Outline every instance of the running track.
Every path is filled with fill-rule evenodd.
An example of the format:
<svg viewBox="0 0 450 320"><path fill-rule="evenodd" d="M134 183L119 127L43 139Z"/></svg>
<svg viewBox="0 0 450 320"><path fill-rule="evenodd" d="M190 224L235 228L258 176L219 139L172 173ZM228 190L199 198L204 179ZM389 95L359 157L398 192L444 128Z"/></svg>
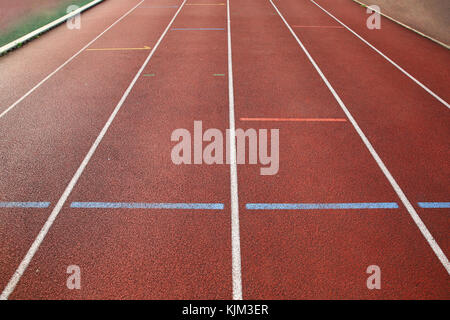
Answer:
<svg viewBox="0 0 450 320"><path fill-rule="evenodd" d="M187 0L109 0L83 14L81 30L69 30L63 25L0 59L0 284L3 298L16 299L388 299L450 299L449 184L450 172L449 51L383 18L381 31L367 30L365 10L350 0ZM261 177L258 165L174 165L171 160L171 132L179 127L192 130L194 120L202 120L204 128L280 128L280 167L277 175ZM378 265L381 270L381 290L369 290L366 285L368 265ZM81 290L69 290L66 286L68 265L81 267ZM288 121L295 119L341 119L337 121Z"/></svg>

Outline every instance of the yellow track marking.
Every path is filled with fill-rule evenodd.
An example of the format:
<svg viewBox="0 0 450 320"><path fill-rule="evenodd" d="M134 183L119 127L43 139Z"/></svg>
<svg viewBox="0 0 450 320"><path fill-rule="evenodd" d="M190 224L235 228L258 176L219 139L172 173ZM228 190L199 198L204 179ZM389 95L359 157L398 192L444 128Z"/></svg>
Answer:
<svg viewBox="0 0 450 320"><path fill-rule="evenodd" d="M86 51L117 51L134 50L149 50L152 48L148 46L145 46L141 48L98 48L86 49Z"/></svg>

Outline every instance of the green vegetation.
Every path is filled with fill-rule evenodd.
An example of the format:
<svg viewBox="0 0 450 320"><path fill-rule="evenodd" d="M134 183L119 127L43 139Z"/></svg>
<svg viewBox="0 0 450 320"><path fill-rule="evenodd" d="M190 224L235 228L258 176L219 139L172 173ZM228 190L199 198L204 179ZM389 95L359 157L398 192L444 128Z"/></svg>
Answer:
<svg viewBox="0 0 450 320"><path fill-rule="evenodd" d="M93 1L94 0L65 0L57 7L50 10L43 10L38 12L34 12L31 16L23 17L11 26L5 30L0 31L0 47L25 35L57 19L67 14L67 7L70 5L76 5L81 7Z"/></svg>

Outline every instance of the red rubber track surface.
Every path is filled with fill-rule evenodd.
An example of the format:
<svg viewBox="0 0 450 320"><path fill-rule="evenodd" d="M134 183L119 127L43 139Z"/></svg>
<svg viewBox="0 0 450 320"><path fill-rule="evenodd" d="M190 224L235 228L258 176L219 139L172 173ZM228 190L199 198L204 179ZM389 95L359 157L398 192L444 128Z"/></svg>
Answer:
<svg viewBox="0 0 450 320"><path fill-rule="evenodd" d="M450 75L450 67L448 62L449 54L448 50L421 36L412 31L407 30L396 23L386 18L381 17L381 29L377 30L369 30L366 26L366 21L369 16L364 8L352 1L342 0L316 0L317 3L353 30L419 80L446 101L450 101L450 93L446 84ZM317 7L318 12L322 12L327 22L337 24L338 23ZM313 10L314 4L307 0L298 3L303 3ZM301 19L308 19L303 14ZM294 4L290 0L287 5Z"/></svg>
<svg viewBox="0 0 450 320"><path fill-rule="evenodd" d="M425 298L448 297L448 275L403 207L396 211L371 210L291 212L275 211L245 211L244 202L307 203L363 202L398 201L397 196L365 147L350 123L284 124L280 131L280 170L276 176L259 176L256 167L239 167L243 272L243 286L247 289L245 298L371 298ZM400 185L415 185L410 173L417 179L414 163L402 163L415 160L415 155L402 159L408 155L405 149L422 142L428 150L433 148L425 143L426 137L415 134L419 141L407 139L404 145L398 136L398 121L419 121L398 111L407 106L419 114L436 115L425 129L421 123L419 130L423 136L440 128L436 125L442 122L439 133L448 135L448 124L437 115L446 116L446 110L382 60L363 46L347 31L338 29L316 30L304 29L298 34L364 130L370 132L369 138L390 167L398 168L394 175L404 174L405 178ZM296 42L269 3L253 1L235 6L234 31L233 46L236 89L236 118L265 116L288 117L346 117ZM331 20L308 2L284 1L278 6L291 24L329 25ZM408 93L432 104L436 111L407 105L386 82L384 71L402 82L401 86L408 86ZM368 291L361 273L370 264L378 264L383 271L386 287L380 291ZM448 212L441 211L442 217L430 219L447 250L447 234L443 231L448 230ZM430 193L430 184L438 182L435 178L426 183L427 195L436 198L448 189L437 184ZM436 170L441 170L445 161L437 149L431 161L436 161ZM415 122L410 131L399 132L407 138L418 129ZM259 98L249 101L247 91ZM245 69L252 59L258 60L252 67ZM390 130L397 135L395 139L390 137ZM375 127L371 132L369 124Z"/></svg>
<svg viewBox="0 0 450 320"><path fill-rule="evenodd" d="M26 93L38 83L91 41L138 3L138 0L108 0L95 6L95 10L87 10L82 15L81 24L81 28L69 30L63 24L40 36L38 41L33 41L26 44L26 50L17 50L9 53L0 59L0 70L2 75L2 79L8 79L0 82L0 94L2 101L0 108L1 113Z"/></svg>
<svg viewBox="0 0 450 320"><path fill-rule="evenodd" d="M232 264L230 170L228 165L174 165L171 159L171 132L181 127L193 132L193 121L202 120L204 129L217 128L224 132L229 126L228 78L226 5L183 6L171 28L221 28L225 30L169 30L133 88L9 299L230 299L232 295ZM237 165L243 290L243 299L450 299L449 275L432 250L350 122L247 122L239 118L343 118L347 117L269 1L230 1L236 128L280 128L280 170L275 176L261 176L260 165ZM84 51L0 119L0 201L50 201L49 209L0 209L0 286L4 288L27 252L78 167L147 56L150 50ZM348 31L341 28L293 28L354 117L446 255L450 254L448 209L420 209L417 202L448 202L450 117L447 108ZM0 112L7 108L46 76L139 2L110 0L83 14L79 32L61 26L0 59ZM365 11L350 0L323 1L319 3L448 102L449 51L383 18L381 30L370 31L365 28ZM182 1L145 1L91 45L90 49L154 47ZM224 210L89 209L69 208L75 201L100 202L193 203L224 203ZM301 210L246 210L246 203L349 203L354 202L397 202L399 209ZM336 22L310 1L274 1L290 25L339 26ZM66 286L68 265L79 265L82 273L82 290L69 290ZM368 290L366 267L378 264L382 273L382 290ZM219 4L227 1L193 0L187 4Z"/></svg>
<svg viewBox="0 0 450 320"><path fill-rule="evenodd" d="M331 30L318 37L314 30L296 30L296 32L349 109L409 199L414 203L428 201L448 201L448 180L450 173L448 162L450 151L447 141L450 136L450 114L447 108L421 88L345 29ZM450 244L448 236L448 210L420 210L422 218L440 244L447 256L450 252ZM332 24L331 19L310 2L284 1L279 7L285 14L286 19L293 25L297 21L303 21L305 10L310 19L322 19L323 23ZM437 77L448 77L448 63L450 55L447 50L433 44L435 49L442 57L434 56L432 63L441 68L429 71L428 64L422 65L422 69L415 71L421 81L420 75L433 73ZM399 42L405 42L405 47L410 46L421 48L422 37L417 37L418 43L411 43L399 36ZM390 27L409 34L406 30L395 24ZM403 59L401 64L408 65L407 60ZM409 65L414 64L412 56ZM435 86L431 85L431 90L435 90ZM340 68L335 68L338 61ZM447 96L441 96L448 101Z"/></svg>

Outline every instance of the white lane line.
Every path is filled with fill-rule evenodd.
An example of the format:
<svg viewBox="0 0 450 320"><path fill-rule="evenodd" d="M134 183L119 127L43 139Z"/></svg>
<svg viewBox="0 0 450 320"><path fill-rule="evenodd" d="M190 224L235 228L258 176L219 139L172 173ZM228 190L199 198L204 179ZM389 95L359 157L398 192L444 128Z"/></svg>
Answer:
<svg viewBox="0 0 450 320"><path fill-rule="evenodd" d="M21 102L44 83L60 70L69 63L87 48L115 25L128 15L137 8L140 4L144 2L143 0L136 5L123 15L106 29L97 36L76 53L62 64L56 69L48 75L32 88L20 98L0 114L0 120L4 116Z"/></svg>
<svg viewBox="0 0 450 320"><path fill-rule="evenodd" d="M450 108L450 104L443 99L422 83L401 67L395 62L384 54L379 50L358 34L329 12L318 4L313 0L309 0L313 3L327 14L336 21L352 33L367 45L380 55L394 66L426 91L436 99L448 108Z"/></svg>
<svg viewBox="0 0 450 320"><path fill-rule="evenodd" d="M388 180L407 210L410 215L436 255L449 274L450 274L450 264L446 256L433 237L419 216L410 202L377 153L341 99L308 51L287 22L284 17L272 1L273 0L269 0L272 5L297 42L304 52L338 103L348 118L378 165Z"/></svg>
<svg viewBox="0 0 450 320"><path fill-rule="evenodd" d="M184 0L179 8L151 51L143 64L136 74L104 126L69 183L63 193L44 225L17 269L11 278L0 296L0 300L6 300L15 288L21 277L26 270L30 262L39 248L49 230L76 184L84 170L110 126L141 74L170 28L179 13L183 7L187 0Z"/></svg>
<svg viewBox="0 0 450 320"><path fill-rule="evenodd" d="M236 158L235 124L234 103L234 94L233 77L232 58L231 37L230 0L227 0L227 23L228 55L228 75L229 107L230 151L230 177L231 199L231 223L232 257L232 294L233 300L242 300L241 260L240 243L239 205L238 194L238 184Z"/></svg>

